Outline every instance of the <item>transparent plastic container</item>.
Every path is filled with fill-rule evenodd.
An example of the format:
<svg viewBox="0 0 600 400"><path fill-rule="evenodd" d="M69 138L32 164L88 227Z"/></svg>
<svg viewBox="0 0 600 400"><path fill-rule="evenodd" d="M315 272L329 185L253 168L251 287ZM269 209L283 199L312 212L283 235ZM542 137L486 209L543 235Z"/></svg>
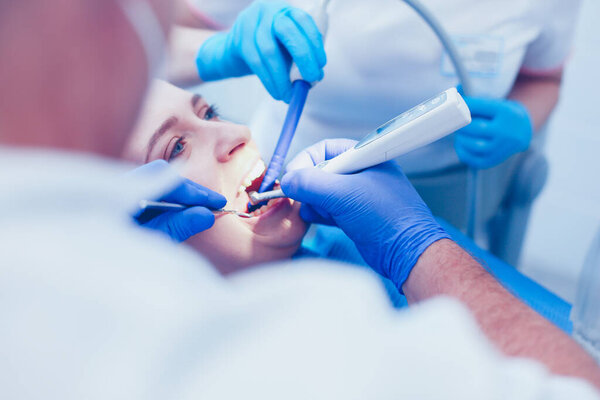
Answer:
<svg viewBox="0 0 600 400"><path fill-rule="evenodd" d="M573 323L573 336L600 364L600 230L594 240L585 262L584 268L580 277L576 299L571 316Z"/></svg>

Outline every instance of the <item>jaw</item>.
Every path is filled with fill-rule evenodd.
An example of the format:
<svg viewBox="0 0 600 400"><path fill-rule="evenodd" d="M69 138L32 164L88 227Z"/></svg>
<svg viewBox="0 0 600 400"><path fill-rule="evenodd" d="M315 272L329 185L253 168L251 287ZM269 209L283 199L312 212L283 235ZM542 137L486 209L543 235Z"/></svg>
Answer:
<svg viewBox="0 0 600 400"><path fill-rule="evenodd" d="M228 252L215 252L207 251L205 244L191 242L190 245L200 252L203 255L215 266L220 273L226 276L238 272L263 264L279 261L289 260L299 250L301 243L301 239L296 244L284 247L275 248L267 247L259 240L255 240L246 246L232 249Z"/></svg>

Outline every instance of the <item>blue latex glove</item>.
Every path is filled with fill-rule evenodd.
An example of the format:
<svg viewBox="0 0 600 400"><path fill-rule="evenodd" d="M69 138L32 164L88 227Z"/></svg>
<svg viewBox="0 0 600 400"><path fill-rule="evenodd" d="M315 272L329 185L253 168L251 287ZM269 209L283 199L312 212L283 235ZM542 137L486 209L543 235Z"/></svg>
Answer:
<svg viewBox="0 0 600 400"><path fill-rule="evenodd" d="M141 226L163 232L176 241L181 242L213 226L215 218L211 210L223 208L227 201L225 197L211 190L188 179L182 178L180 184L171 191L160 198L151 200L163 201L185 205L194 206L181 211L173 211L158 216ZM149 175L162 173L166 169L171 167L165 160L158 160L133 170L132 175Z"/></svg>
<svg viewBox="0 0 600 400"><path fill-rule="evenodd" d="M257 75L273 98L290 102L292 86L289 76L292 59L296 64L303 78L309 82L319 81L324 77L323 68L327 61L321 34L311 16L302 10L294 8L283 2L256 1L239 15L232 29L228 32L216 34L205 41L199 51L196 59L199 74L203 82L253 74Z"/></svg>
<svg viewBox="0 0 600 400"><path fill-rule="evenodd" d="M402 287L422 253L434 242L449 237L435 220L428 208L395 162L388 162L353 175L338 175L325 172L313 166L323 161L334 157L355 145L355 141L340 139L323 141L302 152L290 163L281 183L282 189L287 196L303 203L300 216L308 222L335 224L341 228L356 245L366 262L376 271L391 280L402 293Z"/></svg>
<svg viewBox="0 0 600 400"><path fill-rule="evenodd" d="M455 148L460 160L469 166L478 169L487 169L500 164L515 154L527 150L531 142L533 130L531 119L527 110L522 104L516 101L465 97L465 100L471 111L473 119L471 124L457 132L455 140Z"/></svg>

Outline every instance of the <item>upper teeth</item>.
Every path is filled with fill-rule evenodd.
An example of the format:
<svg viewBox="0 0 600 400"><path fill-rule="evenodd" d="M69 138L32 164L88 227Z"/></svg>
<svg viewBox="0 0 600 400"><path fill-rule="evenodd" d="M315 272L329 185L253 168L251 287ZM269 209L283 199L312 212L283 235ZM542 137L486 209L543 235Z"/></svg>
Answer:
<svg viewBox="0 0 600 400"><path fill-rule="evenodd" d="M241 186L239 190L240 192L245 191L246 188L251 185L254 180L258 178L263 174L266 169L266 165L265 164L262 160L258 160L257 162L250 172L243 181Z"/></svg>

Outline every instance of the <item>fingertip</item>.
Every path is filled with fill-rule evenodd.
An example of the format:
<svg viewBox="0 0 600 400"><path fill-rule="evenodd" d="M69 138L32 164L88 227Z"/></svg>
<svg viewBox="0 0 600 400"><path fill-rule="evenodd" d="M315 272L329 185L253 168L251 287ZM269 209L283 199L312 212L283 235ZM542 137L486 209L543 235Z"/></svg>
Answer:
<svg viewBox="0 0 600 400"><path fill-rule="evenodd" d="M288 83L285 88L282 92L283 93L282 100L283 101L287 104L288 104L291 102L292 94L292 88L291 83Z"/></svg>
<svg viewBox="0 0 600 400"><path fill-rule="evenodd" d="M314 223L316 218L316 214L311 207L306 204L302 204L299 214L302 220L308 223Z"/></svg>
<svg viewBox="0 0 600 400"><path fill-rule="evenodd" d="M292 170L288 172L281 178L280 184L281 188L285 194L289 196L293 194L293 192L292 188L296 186L295 181L296 183L297 177L297 170Z"/></svg>
<svg viewBox="0 0 600 400"><path fill-rule="evenodd" d="M215 221L215 217L213 212L204 207L192 207L182 212L182 216L189 221L189 225L191 225L193 230L192 236L205 230L210 228L214 225Z"/></svg>

